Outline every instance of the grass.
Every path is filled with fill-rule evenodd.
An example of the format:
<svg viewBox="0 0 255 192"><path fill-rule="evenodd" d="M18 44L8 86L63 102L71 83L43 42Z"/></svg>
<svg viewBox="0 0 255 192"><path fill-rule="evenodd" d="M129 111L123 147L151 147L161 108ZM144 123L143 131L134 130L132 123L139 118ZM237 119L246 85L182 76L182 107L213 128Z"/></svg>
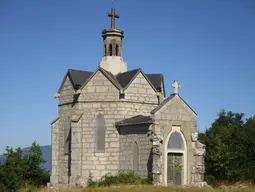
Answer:
<svg viewBox="0 0 255 192"><path fill-rule="evenodd" d="M43 189L29 188L29 187L21 189L19 192L255 192L255 186L242 185L242 187L240 187L240 185L227 186L216 188L205 188L185 187L175 187L177 188L171 187L157 187L150 185L119 185L117 186L106 187L94 188L81 188L61 189L55 189L41 188Z"/></svg>
<svg viewBox="0 0 255 192"><path fill-rule="evenodd" d="M65 189L59 189L61 188L56 189L42 188L39 189L28 184L18 191L21 192L255 192L255 186L253 182L249 183L239 182L236 183L226 182L217 183L217 187L214 188L210 187L199 188L191 187L158 187L151 185L152 181L151 173L146 180L141 178L133 172L123 172L119 171L116 175L107 174L98 180L94 181L91 174L88 181L88 187L84 188L80 187Z"/></svg>

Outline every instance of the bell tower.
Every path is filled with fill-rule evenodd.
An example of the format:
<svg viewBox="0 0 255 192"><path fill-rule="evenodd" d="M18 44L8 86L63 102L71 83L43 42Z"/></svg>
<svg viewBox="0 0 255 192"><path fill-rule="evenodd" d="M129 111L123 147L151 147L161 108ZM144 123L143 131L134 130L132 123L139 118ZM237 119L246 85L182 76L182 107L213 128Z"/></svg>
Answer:
<svg viewBox="0 0 255 192"><path fill-rule="evenodd" d="M111 8L111 13L107 13L108 17L111 17L111 27L108 29L104 29L102 30L103 44L103 56L101 61L99 65L101 67L115 75L121 73L126 72L127 70L127 64L123 61L122 54L122 41L124 37L123 34L125 33L115 27L115 18L119 18L119 15L115 14L115 8Z"/></svg>

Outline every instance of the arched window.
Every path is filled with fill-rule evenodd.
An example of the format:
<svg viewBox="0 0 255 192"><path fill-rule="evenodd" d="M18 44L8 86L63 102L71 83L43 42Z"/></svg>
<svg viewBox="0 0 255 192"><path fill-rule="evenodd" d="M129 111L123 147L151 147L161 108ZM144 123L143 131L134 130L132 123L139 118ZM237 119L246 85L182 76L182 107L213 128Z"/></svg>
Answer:
<svg viewBox="0 0 255 192"><path fill-rule="evenodd" d="M109 55L112 56L112 44L110 44L109 47Z"/></svg>
<svg viewBox="0 0 255 192"><path fill-rule="evenodd" d="M119 56L119 45L117 43L115 48L116 56Z"/></svg>
<svg viewBox="0 0 255 192"><path fill-rule="evenodd" d="M104 152L105 150L105 123L104 116L101 114L99 114L96 118L96 151L99 152Z"/></svg>
<svg viewBox="0 0 255 192"><path fill-rule="evenodd" d="M106 44L104 44L104 56L106 56L107 55Z"/></svg>
<svg viewBox="0 0 255 192"><path fill-rule="evenodd" d="M133 147L133 171L136 171L134 172L138 171L139 163L139 150L138 143L136 142L134 142Z"/></svg>
<svg viewBox="0 0 255 192"><path fill-rule="evenodd" d="M169 140L168 141L168 149L175 149L184 150L184 144L182 136L180 132L174 131L176 132L173 132L170 136Z"/></svg>
<svg viewBox="0 0 255 192"><path fill-rule="evenodd" d="M180 129L180 127L172 126L172 131L167 138L166 143L166 152L165 157L166 167L165 172L167 176L166 179L166 183L168 184L181 185L186 184L187 166L187 158L186 143L185 138L182 133Z"/></svg>

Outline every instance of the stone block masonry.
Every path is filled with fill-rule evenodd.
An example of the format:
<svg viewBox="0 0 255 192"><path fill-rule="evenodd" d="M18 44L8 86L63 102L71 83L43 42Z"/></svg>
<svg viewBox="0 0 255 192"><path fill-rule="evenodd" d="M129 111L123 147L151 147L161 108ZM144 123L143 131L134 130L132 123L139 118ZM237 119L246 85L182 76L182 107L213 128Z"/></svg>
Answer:
<svg viewBox="0 0 255 192"><path fill-rule="evenodd" d="M147 178L149 172L152 172L152 151L151 153L152 148L152 144L149 137L147 135L149 127L149 125L137 125L135 126L127 126L120 128L119 127L120 139L120 169L126 171L131 171L129 170L136 172L139 176L143 178ZM137 144L136 143L138 144L138 153L134 150L133 146ZM138 158L134 158L137 154L138 154ZM135 166L136 163L139 166Z"/></svg>
<svg viewBox="0 0 255 192"><path fill-rule="evenodd" d="M94 180L100 178L109 172L113 174L122 169L128 170L120 162L120 152L123 147L118 131L115 126L115 122L137 115L150 115L150 111L158 104L156 93L146 79L140 73L137 77L130 85L131 89L126 91L125 99L119 99L119 91L99 70L85 86L82 90L77 103L70 104L73 98L73 89L70 85L70 79L66 77L66 81L63 86L59 100L59 114L60 118L57 124L53 124L54 129L53 136L56 140L53 144L55 154L53 160L56 165L53 169L52 183L55 177L55 183L61 183L80 184L85 185L87 180L91 174ZM64 120L67 116L71 116L78 113L82 113L82 118L77 122L72 122L71 158L69 163L68 156L64 155L63 145L64 141ZM139 160L140 164L138 174L143 177L147 177L147 157L149 154L151 144L146 136L137 136L142 154ZM103 114L106 128L105 135L105 151L101 152L96 151L96 118L98 114ZM132 170L130 167L132 162L130 158L125 161L130 161L128 166ZM132 89L136 89L137 93L130 91ZM133 144L129 140L130 147ZM69 171L68 164L71 164ZM138 100L136 96L140 98ZM131 137L135 135L133 133Z"/></svg>

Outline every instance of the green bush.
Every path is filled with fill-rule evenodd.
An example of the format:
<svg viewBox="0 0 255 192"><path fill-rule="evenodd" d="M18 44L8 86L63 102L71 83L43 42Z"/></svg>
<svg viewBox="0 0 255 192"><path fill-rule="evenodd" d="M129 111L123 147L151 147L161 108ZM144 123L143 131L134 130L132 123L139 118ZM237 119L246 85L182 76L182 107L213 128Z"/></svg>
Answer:
<svg viewBox="0 0 255 192"><path fill-rule="evenodd" d="M87 187L102 187L114 185L125 184L131 184L135 185L140 184L151 184L152 182L152 174L150 173L146 179L143 179L140 177L135 173L131 171L127 172L120 171L115 175L113 175L109 173L104 176L99 180L97 181L93 181L91 173L88 180Z"/></svg>

